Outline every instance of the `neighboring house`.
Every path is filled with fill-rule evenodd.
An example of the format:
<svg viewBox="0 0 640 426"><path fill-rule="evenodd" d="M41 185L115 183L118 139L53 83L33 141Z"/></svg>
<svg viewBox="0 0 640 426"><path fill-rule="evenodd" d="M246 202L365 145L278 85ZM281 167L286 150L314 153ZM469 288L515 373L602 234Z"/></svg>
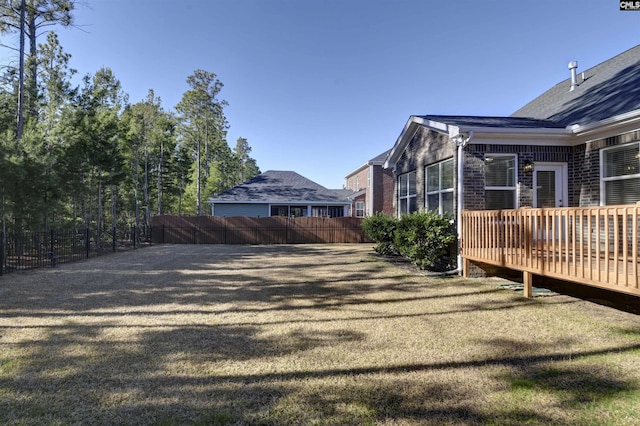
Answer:
<svg viewBox="0 0 640 426"><path fill-rule="evenodd" d="M330 190L292 171L275 171L271 170L263 173L244 183L211 198L207 201L211 206L213 216L224 216L228 217L237 216L259 217L282 216L296 217L305 216L328 217L339 217L348 216L351 202L347 197L352 191L338 190Z"/></svg>
<svg viewBox="0 0 640 426"><path fill-rule="evenodd" d="M390 151L390 150L381 154L370 160L357 169L352 172L345 177L346 183L345 188L354 192L350 197L353 200L352 211L352 217L364 217L369 216L377 212L383 212L389 214L393 214L393 188L394 180L392 170L383 168L384 163Z"/></svg>
<svg viewBox="0 0 640 426"><path fill-rule="evenodd" d="M398 215L425 209L450 214L459 220L460 210L513 209L526 206L539 207L576 207L637 203L640 199L640 45L579 74L576 62L569 63L570 77L550 89L508 117L458 116L427 115L410 117L385 162L385 167L393 169L395 178L394 205Z"/></svg>

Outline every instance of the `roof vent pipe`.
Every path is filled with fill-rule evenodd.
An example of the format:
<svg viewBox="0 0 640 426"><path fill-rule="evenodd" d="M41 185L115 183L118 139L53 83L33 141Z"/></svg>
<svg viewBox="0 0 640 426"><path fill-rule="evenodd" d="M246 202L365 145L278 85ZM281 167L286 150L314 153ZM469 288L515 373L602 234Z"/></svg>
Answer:
<svg viewBox="0 0 640 426"><path fill-rule="evenodd" d="M576 70L578 66L578 62L576 61L573 61L569 62L568 67L571 73L571 84L570 91L573 91L578 85L576 73Z"/></svg>

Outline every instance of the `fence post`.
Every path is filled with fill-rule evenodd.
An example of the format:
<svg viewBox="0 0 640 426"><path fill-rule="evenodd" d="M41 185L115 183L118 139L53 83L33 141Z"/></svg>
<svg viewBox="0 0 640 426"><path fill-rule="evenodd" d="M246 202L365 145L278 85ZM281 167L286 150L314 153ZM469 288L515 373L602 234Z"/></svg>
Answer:
<svg viewBox="0 0 640 426"><path fill-rule="evenodd" d="M112 229L112 252L116 253L116 228L115 225Z"/></svg>
<svg viewBox="0 0 640 426"><path fill-rule="evenodd" d="M0 245L0 276L4 275L3 274L4 267L5 263L5 236L3 231L0 231L0 240L1 238Z"/></svg>
<svg viewBox="0 0 640 426"><path fill-rule="evenodd" d="M86 258L88 259L90 255L90 232L89 228L85 228L85 240Z"/></svg>
<svg viewBox="0 0 640 426"><path fill-rule="evenodd" d="M165 224L163 224L162 227L162 244L166 243L165 242Z"/></svg>
<svg viewBox="0 0 640 426"><path fill-rule="evenodd" d="M54 232L52 228L50 231L50 259L51 267L55 267L56 265L56 261L57 257L55 253L54 252Z"/></svg>

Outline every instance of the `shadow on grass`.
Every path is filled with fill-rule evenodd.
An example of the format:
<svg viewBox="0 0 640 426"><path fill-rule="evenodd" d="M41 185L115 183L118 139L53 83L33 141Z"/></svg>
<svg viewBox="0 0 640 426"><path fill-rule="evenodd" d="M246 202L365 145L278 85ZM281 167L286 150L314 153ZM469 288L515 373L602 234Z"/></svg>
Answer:
<svg viewBox="0 0 640 426"><path fill-rule="evenodd" d="M629 354L640 352L640 343L580 351L556 350L573 342L560 340L546 346L505 339L476 342L487 348L483 357L367 367L367 331L356 331L343 324L328 331L302 325L336 320L305 318L303 310L320 310L424 302L421 312L361 315L347 320L377 320L495 311L540 305L522 298L488 298L501 291L445 279L428 284L385 271L375 264L352 273L346 263L332 259L328 262L333 278L315 278L322 266L301 262L285 281L261 276L264 266L212 274L201 272L177 273L167 268L162 286L139 278L138 274L153 276L157 268L150 264L133 270L133 258L119 270L99 271L109 277L102 285L88 281L76 287L61 282L37 297L0 302L3 317L15 322L0 329L0 344L12 354L0 354L0 423L35 424L370 424L380 422L414 422L430 424L513 424L522 422L563 424L564 419L517 404L517 399L527 392L537 399L539 391L552 394L562 407L573 409L638 389L637 383L608 368L593 369L600 357L610 353ZM324 354L320 349L338 345L351 346L362 359L358 367L341 367L341 359L335 368L309 368L298 364L297 354ZM496 402L478 392L478 387L463 383L469 370L494 377L508 392ZM327 250L297 248L265 251L271 256L327 255ZM248 315L246 319L218 324L201 319L201 315L238 314ZM160 321L151 325L127 325L126 316L156 316ZM269 311L302 313L293 319L266 320L258 315ZM193 258L192 251L183 251L184 270L203 259ZM440 300L451 301L451 309L433 310L428 302ZM621 336L636 337L639 329L620 327ZM254 254L244 246L236 254L247 262ZM291 365L270 365L274 358L289 356ZM52 317L57 323L37 326L31 320ZM16 329L24 333L16 342L4 336ZM188 316L175 323L162 322L167 315ZM477 297L478 302L456 303L456 298ZM167 305L167 311L147 311L155 305ZM98 317L100 323L86 324L81 321ZM426 292L424 296L406 295L419 289ZM237 364L254 359L250 369ZM275 331L264 328L274 325L284 325ZM211 308L223 304L234 304L219 310ZM90 275L88 266L77 273ZM579 367L567 361L582 361Z"/></svg>

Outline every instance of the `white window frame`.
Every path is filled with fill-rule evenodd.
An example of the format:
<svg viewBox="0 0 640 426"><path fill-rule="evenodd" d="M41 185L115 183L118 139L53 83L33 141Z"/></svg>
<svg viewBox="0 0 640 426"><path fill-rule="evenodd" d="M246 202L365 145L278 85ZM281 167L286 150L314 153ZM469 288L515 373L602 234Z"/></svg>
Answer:
<svg viewBox="0 0 640 426"><path fill-rule="evenodd" d="M513 186L486 186L486 180L485 183L485 193L492 190L501 191L512 191L514 199L514 209L518 209L518 188L517 184L518 180L518 155L509 153L502 153L498 154L486 153L485 156L485 163L487 160L487 158L506 157L514 158L514 169ZM486 169L485 171L485 180L486 178Z"/></svg>
<svg viewBox="0 0 640 426"><path fill-rule="evenodd" d="M402 209L402 204L405 203L406 205L406 214L412 213L409 208L411 204L411 199L417 199L417 174L415 170L399 175L397 183L398 187L398 207L397 211L399 216L403 216ZM401 186L402 178L407 176L406 182L407 186L406 195L404 195ZM410 193L410 180L409 176L413 174L415 183L414 188L414 193ZM415 206L417 211L417 201Z"/></svg>
<svg viewBox="0 0 640 426"><path fill-rule="evenodd" d="M611 176L605 176L606 158L605 159L607 152L621 149L633 146L635 145L638 152L636 155L640 163L640 142L634 142L627 144L623 144L605 148L600 150L600 204L603 206L607 205L606 202L606 182L634 179L640 179L640 166L638 169L638 173L625 175Z"/></svg>
<svg viewBox="0 0 640 426"><path fill-rule="evenodd" d="M454 179L455 175L454 170L453 158L445 160L425 166L425 178L424 182L425 192L425 209L430 210L428 203L429 195L438 195L438 206L437 213L441 215L446 214L443 210L443 194L449 193L453 194L455 185ZM429 176L430 177L428 170L437 166L438 168L438 190L428 191ZM450 161L452 166L451 169L452 173L451 180L452 184L451 188L443 188L443 166ZM454 211L449 212L449 215L455 215Z"/></svg>
<svg viewBox="0 0 640 426"><path fill-rule="evenodd" d="M363 201L356 201L355 204L355 216L359 218L365 217L365 202Z"/></svg>

